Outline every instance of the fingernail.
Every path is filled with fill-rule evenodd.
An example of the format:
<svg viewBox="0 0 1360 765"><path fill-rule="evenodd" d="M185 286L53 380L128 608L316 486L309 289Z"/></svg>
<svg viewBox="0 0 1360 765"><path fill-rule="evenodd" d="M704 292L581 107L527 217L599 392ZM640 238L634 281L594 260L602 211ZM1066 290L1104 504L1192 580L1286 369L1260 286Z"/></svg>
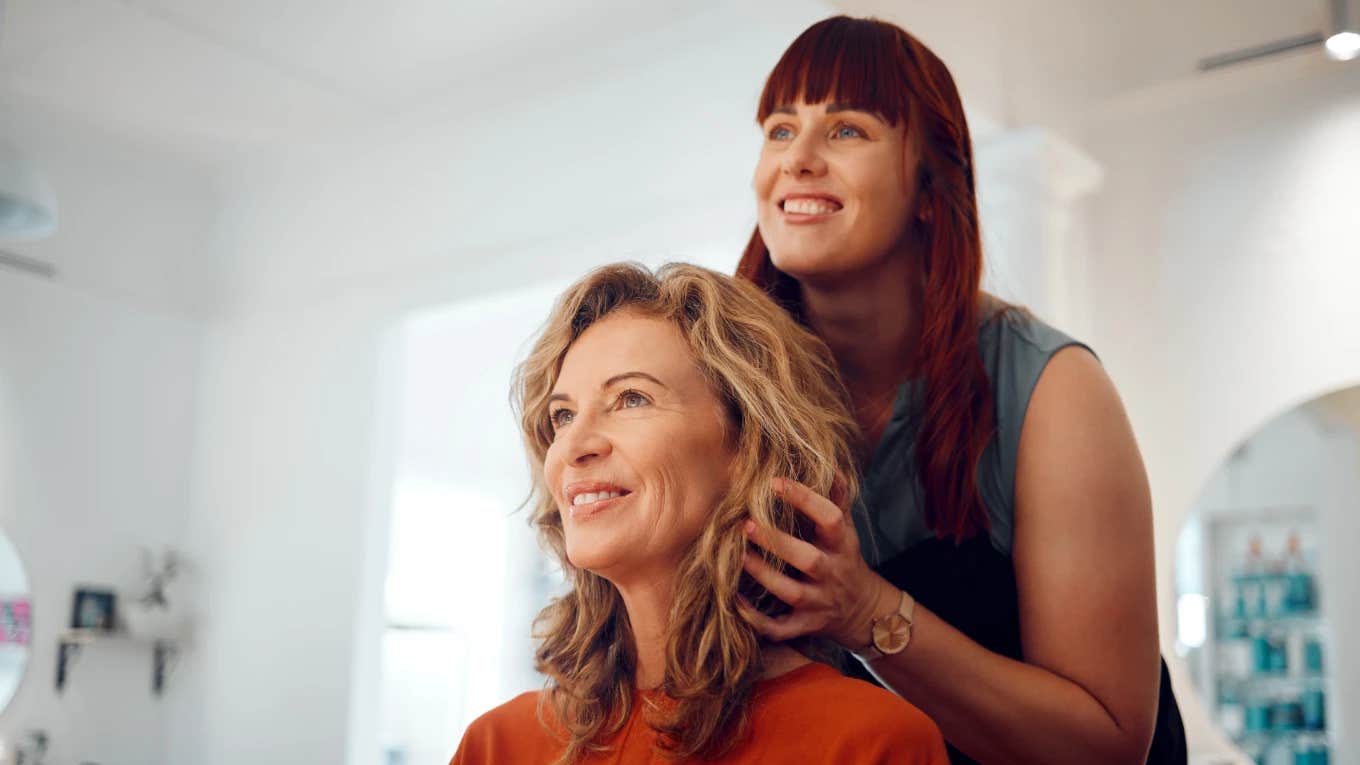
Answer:
<svg viewBox="0 0 1360 765"><path fill-rule="evenodd" d="M753 521L747 520L744 525L744 530L746 534L750 535L754 535L758 529L756 525Z"/></svg>

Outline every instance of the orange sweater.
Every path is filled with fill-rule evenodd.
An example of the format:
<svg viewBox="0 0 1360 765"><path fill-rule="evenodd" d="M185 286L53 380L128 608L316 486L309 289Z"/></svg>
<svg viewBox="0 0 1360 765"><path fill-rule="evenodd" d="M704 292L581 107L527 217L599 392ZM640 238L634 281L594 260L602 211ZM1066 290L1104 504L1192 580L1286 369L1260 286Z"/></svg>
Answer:
<svg viewBox="0 0 1360 765"><path fill-rule="evenodd" d="M935 722L900 697L866 682L844 676L826 665L811 663L756 685L747 738L721 758L705 761L717 765L807 765L824 763L838 765L948 765L944 742ZM537 717L538 692L529 691L481 716L469 727L450 765L545 765L554 761L566 749L563 740L546 730ZM607 742L609 751L582 760L590 764L674 763L655 748L657 735L646 723L639 704L623 729Z"/></svg>

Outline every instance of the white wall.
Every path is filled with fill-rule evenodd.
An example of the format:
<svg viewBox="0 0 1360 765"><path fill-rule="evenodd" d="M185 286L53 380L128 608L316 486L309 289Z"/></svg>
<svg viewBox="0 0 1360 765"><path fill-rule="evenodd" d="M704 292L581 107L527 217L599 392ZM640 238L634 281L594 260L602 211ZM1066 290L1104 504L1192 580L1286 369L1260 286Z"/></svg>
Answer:
<svg viewBox="0 0 1360 765"><path fill-rule="evenodd" d="M682 221L706 239L718 235L748 236L754 219L750 182L761 137L753 119L762 81L784 47L808 23L829 13L821 2L799 0L774 15L736 6L702 13L666 30L644 30L623 42L587 52L593 63L563 62L567 72L589 72L587 79L553 82L552 62L539 65L545 79L538 89L500 92L497 73L487 73L488 86L469 94L463 91L395 117L381 127L329 136L309 146L243 166L235 180L239 198L230 213L232 264L225 283L228 309L238 310L298 304L361 286L406 293L416 283L434 278L457 290L456 276L511 290L528 282L575 276L582 261L536 255L604 238L660 221ZM668 229L656 231L638 257L669 248ZM589 263L619 253L583 254Z"/></svg>
<svg viewBox="0 0 1360 765"><path fill-rule="evenodd" d="M117 299L129 305L202 318L215 309L219 268L216 228L222 208L222 192L213 169L192 158L105 125L92 124L33 99L0 89L0 138L21 149L54 190L58 200L58 227L51 237L34 242L0 242L0 248L56 266L61 283Z"/></svg>
<svg viewBox="0 0 1360 765"><path fill-rule="evenodd" d="M11 743L32 727L50 733L52 761L150 765L164 762L165 711L181 698L174 673L161 700L152 696L150 648L117 643L87 647L71 671L67 690L58 697L54 687L57 635L68 626L73 588L80 582L134 591L140 584L139 546L180 546L185 530L195 426L202 319L212 310L218 189L207 168L104 126L93 125L21 95L0 91L0 138L23 149L46 176L59 198L59 226L54 236L39 242L0 242L0 249L48 262L58 269L54 281L0 268L0 520L28 567L34 602L33 654L18 694L0 716L0 734Z"/></svg>
<svg viewBox="0 0 1360 765"><path fill-rule="evenodd" d="M27 672L13 701L0 717L0 734L13 743L29 728L43 728L51 735L51 761L133 765L163 762L164 709L183 694L172 674L163 699L151 693L151 650L122 643L89 646L71 670L66 690L59 697L54 688L57 635L68 626L73 588L81 582L130 589L139 585L137 545L177 544L182 536L189 497L188 466L194 439L195 392L201 331L196 321L129 306L89 292L0 270L0 395L6 415L0 422L0 476L0 522L27 565L34 601L33 649Z"/></svg>
<svg viewBox="0 0 1360 765"><path fill-rule="evenodd" d="M1236 444L1273 416L1315 395L1360 380L1360 257L1353 212L1360 206L1354 181L1360 170L1360 67L1331 63L1317 53L1206 75L1109 103L1072 128L1079 143L1106 169L1105 188L1093 199L1087 283L1073 285L1074 297L1088 307L1091 340L1124 395L1147 463L1153 489L1163 643L1182 702L1192 748L1212 752L1215 740L1173 653L1174 601L1171 555L1183 520L1209 477Z"/></svg>
<svg viewBox="0 0 1360 765"><path fill-rule="evenodd" d="M169 710L167 761L175 763L261 762L343 763L362 556L366 484L373 460L369 444L377 378L377 329L360 305L321 305L289 316L265 316L219 321L205 337L201 395L186 549L200 571L196 600L201 604L192 651L185 655L177 681L184 693Z"/></svg>

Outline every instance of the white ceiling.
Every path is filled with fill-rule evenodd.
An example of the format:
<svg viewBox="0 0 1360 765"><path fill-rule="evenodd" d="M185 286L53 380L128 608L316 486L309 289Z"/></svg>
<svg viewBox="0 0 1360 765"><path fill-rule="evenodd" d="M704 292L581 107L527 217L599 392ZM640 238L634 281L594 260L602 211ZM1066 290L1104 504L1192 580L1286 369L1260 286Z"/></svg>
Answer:
<svg viewBox="0 0 1360 765"><path fill-rule="evenodd" d="M287 142L394 116L430 100L464 92L473 98L496 97L481 85L517 73L523 80L563 78L586 64L593 51L675 22L718 4L718 0L475 3L427 0L7 0L0 37L0 87L104 124L148 132L161 139L210 146ZM885 16L918 33L952 65L969 99L1006 124L1021 124L1195 73L1196 61L1213 53L1325 28L1326 0L952 0L840 0L829 5L854 14ZM757 0L774 15L781 6Z"/></svg>
<svg viewBox="0 0 1360 765"><path fill-rule="evenodd" d="M433 98L492 97L481 85L516 73L525 78L559 77L590 56L591 51L644 29L668 25L715 4L716 0L670 3L593 0L578 2L475 3L445 0L232 0L2 0L4 12L0 38L0 88L106 125L147 132L165 140L210 146L286 142L390 118Z"/></svg>
<svg viewBox="0 0 1360 765"><path fill-rule="evenodd" d="M1007 125L1046 124L1120 96L1200 74L1196 68L1200 58L1325 29L1330 16L1328 0L953 0L949 4L930 0L836 0L835 5L851 14L877 16L899 23L931 46L950 65L962 90Z"/></svg>
<svg viewBox="0 0 1360 765"><path fill-rule="evenodd" d="M915 32L949 63L969 104L976 139L995 129L1036 124L1057 128L1123 96L1200 76L1195 63L1204 56L1325 28L1327 0L741 0L589 0L482 3L412 0L0 0L0 135L17 135L63 186L63 222L56 237L14 251L55 264L66 278L136 295L175 294L174 305L201 303L220 290L221 273L256 267L223 232L259 211L249 201L273 193L273 174L251 179L246 194L232 184L241 169L294 159L294 175L311 166L298 155L315 151L317 167L342 174L332 193L349 193L349 164L363 160L374 183L396 183L386 165L404 168L401 185L428 183L431 200L457 197L444 169L486 148L484 140L449 140L452 135L513 132L532 141L538 125L497 126L530 104L551 103L566 122L554 125L554 137L587 154L563 164L550 141L524 154L540 172L596 170L647 151L621 152L592 139L615 130L610 120L627 113L633 99L657 109L651 72L667 72L662 88L687 104L681 115L644 115L621 139L628 145L668 140L679 158L721 133L712 129L753 103L760 75L806 20L839 11L888 18ZM311 198L293 188L285 208L294 216ZM271 266L290 261L277 251L302 248L302 243L260 256ZM298 282L313 280L314 264L295 267ZM616 175L664 181L628 166ZM595 99L577 109L568 93ZM491 178L511 197L516 184ZM173 209L179 229L159 221ZM695 103L697 93L721 104Z"/></svg>

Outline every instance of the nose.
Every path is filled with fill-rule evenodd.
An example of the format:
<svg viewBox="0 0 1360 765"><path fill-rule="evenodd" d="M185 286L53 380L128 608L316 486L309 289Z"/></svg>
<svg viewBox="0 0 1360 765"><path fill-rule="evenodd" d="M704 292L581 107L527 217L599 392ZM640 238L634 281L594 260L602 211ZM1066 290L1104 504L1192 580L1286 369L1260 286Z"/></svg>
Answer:
<svg viewBox="0 0 1360 765"><path fill-rule="evenodd" d="M821 152L821 145L814 131L805 131L794 139L783 153L781 170L785 175L818 177L826 172L826 164Z"/></svg>
<svg viewBox="0 0 1360 765"><path fill-rule="evenodd" d="M593 418L579 417L569 428L565 429L566 442L563 446L562 456L569 465L581 467L608 456L612 450L612 443L596 426Z"/></svg>

